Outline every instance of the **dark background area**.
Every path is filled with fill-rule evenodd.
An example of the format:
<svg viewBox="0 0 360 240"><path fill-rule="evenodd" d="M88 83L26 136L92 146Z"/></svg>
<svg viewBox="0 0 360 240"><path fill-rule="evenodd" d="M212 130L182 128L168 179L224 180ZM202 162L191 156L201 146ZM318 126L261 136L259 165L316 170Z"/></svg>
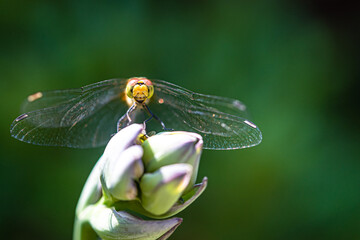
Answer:
<svg viewBox="0 0 360 240"><path fill-rule="evenodd" d="M1 153L0 172L0 239L71 239L75 207L84 182L103 149L83 150L36 146L23 143L10 137L9 128L11 123L19 114L20 105L26 96L37 91L78 87L114 77L144 76L169 81L197 92L237 98L247 105L253 120L262 130L264 139L261 145L250 149L230 151L203 151L198 182L204 176L209 176L209 186L203 195L180 215L185 220L170 239L360 239L360 233L359 80L359 49L360 12L353 1L196 1L102 1L19 1L0 2L0 87L1 91L0 148Z"/></svg>

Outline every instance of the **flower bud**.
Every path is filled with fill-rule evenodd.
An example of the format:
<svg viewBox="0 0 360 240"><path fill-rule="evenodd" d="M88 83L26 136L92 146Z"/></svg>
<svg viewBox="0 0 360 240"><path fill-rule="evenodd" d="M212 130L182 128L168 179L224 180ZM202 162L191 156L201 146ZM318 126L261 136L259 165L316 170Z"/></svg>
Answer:
<svg viewBox="0 0 360 240"><path fill-rule="evenodd" d="M193 133L180 131L174 132L165 132L151 137L146 140L142 145L144 150L143 161L147 172L152 172L158 169L163 166L172 164L177 163L186 163L192 165L193 169L193 173L190 181L189 188L195 183L197 175L202 148L203 142L201 136L197 134Z"/></svg>
<svg viewBox="0 0 360 240"><path fill-rule="evenodd" d="M131 125L113 136L110 140L104 152L103 158L105 158L103 168L101 174L101 180L105 194L117 200L134 200L137 196L138 192L136 183L142 175L144 171L142 160L143 150L140 145L134 145L136 140L142 129L142 125Z"/></svg>
<svg viewBox="0 0 360 240"><path fill-rule="evenodd" d="M143 164L141 159L143 152L141 146L135 145L137 146L132 146L125 150L119 155L118 159L114 158L108 159L108 160L103 170L102 178L106 188L111 196L112 197L119 200L134 200L137 196L138 192L136 183L142 175L144 170Z"/></svg>
<svg viewBox="0 0 360 240"><path fill-rule="evenodd" d="M144 209L151 213L155 215L160 215L166 213L178 200L181 196L188 185L190 181L192 173L192 166L188 164L179 163L161 167L161 168L153 173L146 173L142 178L140 184L140 188L142 193L141 198L141 202Z"/></svg>
<svg viewBox="0 0 360 240"><path fill-rule="evenodd" d="M102 204L98 204L93 207L89 222L92 228L101 239L108 240L115 240L113 239L126 240L134 239L141 240L154 240L169 236L181 224L182 220L181 218L174 218L163 220L143 220L124 211L117 211L113 208L110 208Z"/></svg>
<svg viewBox="0 0 360 240"><path fill-rule="evenodd" d="M133 124L123 129L114 135L110 140L105 149L103 157L109 158L107 157L109 157L117 159L122 152L129 147L135 144L139 134L143 132L143 125L139 124Z"/></svg>

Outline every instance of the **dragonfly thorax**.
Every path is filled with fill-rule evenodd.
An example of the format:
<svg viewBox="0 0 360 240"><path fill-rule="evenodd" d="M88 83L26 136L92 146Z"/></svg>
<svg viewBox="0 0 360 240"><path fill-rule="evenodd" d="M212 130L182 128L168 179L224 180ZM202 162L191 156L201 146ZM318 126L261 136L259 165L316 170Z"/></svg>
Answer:
<svg viewBox="0 0 360 240"><path fill-rule="evenodd" d="M136 103L142 103L153 96L154 90L154 88L152 82L146 78L142 77L129 78L126 89L126 94L130 99L134 99Z"/></svg>

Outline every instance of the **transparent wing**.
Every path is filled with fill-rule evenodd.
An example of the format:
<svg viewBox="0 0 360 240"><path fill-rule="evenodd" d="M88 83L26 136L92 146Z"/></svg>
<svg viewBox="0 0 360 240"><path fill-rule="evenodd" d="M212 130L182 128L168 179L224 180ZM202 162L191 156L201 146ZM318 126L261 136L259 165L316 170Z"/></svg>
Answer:
<svg viewBox="0 0 360 240"><path fill-rule="evenodd" d="M54 146L63 146L79 148L97 147L106 144L112 134L116 132L116 124L119 118L127 111L128 107L123 100L124 96L124 91L127 81L126 79L111 79L86 86L78 89L60 90L37 93L29 96L23 106L23 108L26 113L15 119L11 126L11 135L15 138L25 142L39 145Z"/></svg>
<svg viewBox="0 0 360 240"><path fill-rule="evenodd" d="M196 132L204 137L204 149L237 149L250 147L259 144L262 139L262 134L258 127L253 123L246 119L247 114L245 105L237 100L215 96L205 95L192 92L186 89L164 81L158 80L152 80L155 88L155 92L154 96L149 104L151 111L161 119L165 124L167 128L171 128L177 130Z"/></svg>

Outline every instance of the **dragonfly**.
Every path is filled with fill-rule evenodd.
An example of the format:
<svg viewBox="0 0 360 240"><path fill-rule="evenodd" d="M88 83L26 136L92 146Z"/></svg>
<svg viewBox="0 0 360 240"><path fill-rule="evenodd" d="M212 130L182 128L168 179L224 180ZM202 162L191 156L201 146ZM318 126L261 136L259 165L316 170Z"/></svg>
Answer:
<svg viewBox="0 0 360 240"><path fill-rule="evenodd" d="M171 83L161 80L150 80L144 77L135 77L127 79L115 78L88 85L80 88L38 92L27 97L22 108L23 113L13 121L10 131L11 136L21 141L33 144L47 146L59 146L75 148L91 148L106 145L113 134L130 124L137 122L147 124L152 123L153 128L162 131L170 130L196 132L203 137L203 149L223 150L247 148L260 144L262 138L262 134L259 128L249 120L245 105L238 100L225 97L207 95L196 93Z"/></svg>

